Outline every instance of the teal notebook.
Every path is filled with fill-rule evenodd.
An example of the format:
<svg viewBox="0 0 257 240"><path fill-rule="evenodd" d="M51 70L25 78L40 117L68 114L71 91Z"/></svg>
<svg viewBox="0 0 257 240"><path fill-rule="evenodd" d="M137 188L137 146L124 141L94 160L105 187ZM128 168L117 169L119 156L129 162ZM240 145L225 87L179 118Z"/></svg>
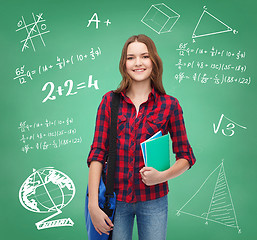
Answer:
<svg viewBox="0 0 257 240"><path fill-rule="evenodd" d="M170 136L171 135L167 134L166 135L156 138L152 140L149 140L145 142L146 156L146 162L147 167L152 167L159 171L163 171L169 169L170 167Z"/></svg>
<svg viewBox="0 0 257 240"><path fill-rule="evenodd" d="M159 131L150 138L140 144L141 146L141 148L142 152L145 165L146 166L147 166L146 155L146 146L145 144L146 142L155 138L157 138L161 136L162 136L162 132L160 131Z"/></svg>

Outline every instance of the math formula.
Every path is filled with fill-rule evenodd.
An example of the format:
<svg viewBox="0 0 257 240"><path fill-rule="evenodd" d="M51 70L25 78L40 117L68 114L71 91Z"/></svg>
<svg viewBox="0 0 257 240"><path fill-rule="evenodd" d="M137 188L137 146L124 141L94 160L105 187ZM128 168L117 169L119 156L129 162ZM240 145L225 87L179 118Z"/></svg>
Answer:
<svg viewBox="0 0 257 240"><path fill-rule="evenodd" d="M234 135L235 133L235 127L238 127L244 129L248 129L244 126L240 125L234 121L228 118L223 114L221 114L220 119L219 118L218 124L213 123L213 129L215 134L217 134L221 129L221 131L224 136L228 136L230 137Z"/></svg>
<svg viewBox="0 0 257 240"><path fill-rule="evenodd" d="M82 137L77 135L77 129L73 127L74 119L69 117L62 120L52 120L46 119L42 121L31 123L24 121L20 122L18 128L21 135L19 141L22 146L19 148L26 154L31 151L47 150L52 149L56 149L68 145L74 144L78 144L82 142Z"/></svg>
<svg viewBox="0 0 257 240"><path fill-rule="evenodd" d="M48 100L54 100L56 99L56 95L63 96L61 95L69 96L77 94L78 92L73 90L75 89L77 90L82 89L87 87L90 88L93 86L97 90L99 89L98 84L98 80L94 80L94 84L93 81L93 77L94 76L90 75L88 80L88 84L85 83L87 82L82 82L74 86L73 80L66 80L63 85L64 86L59 85L56 90L54 83L52 82L48 82L43 86L42 91L47 91L47 88L49 91L47 95L43 100L42 102L44 103L45 102ZM54 93L56 92L57 94Z"/></svg>
<svg viewBox="0 0 257 240"><path fill-rule="evenodd" d="M102 54L100 47L96 47L98 48L91 48L89 52L72 55L67 57L63 57L57 56L55 62L52 61L51 63L41 65L37 66L32 69L26 69L26 65L22 65L16 68L14 80L18 80L20 84L24 84L29 82L30 80L34 80L36 76L36 75L40 75L46 72L51 71L56 71L61 70L65 68L80 62L86 62L91 60L92 61Z"/></svg>
<svg viewBox="0 0 257 240"><path fill-rule="evenodd" d="M205 84L209 83L220 84L233 84L250 85L251 81L251 77L247 73L247 65L245 62L246 56L246 52L242 50L232 51L224 49L217 49L214 45L209 49L189 47L188 43L180 43L176 50L179 56L179 57L175 66L178 71L174 76L176 80L180 83L185 81L192 80L199 83Z"/></svg>

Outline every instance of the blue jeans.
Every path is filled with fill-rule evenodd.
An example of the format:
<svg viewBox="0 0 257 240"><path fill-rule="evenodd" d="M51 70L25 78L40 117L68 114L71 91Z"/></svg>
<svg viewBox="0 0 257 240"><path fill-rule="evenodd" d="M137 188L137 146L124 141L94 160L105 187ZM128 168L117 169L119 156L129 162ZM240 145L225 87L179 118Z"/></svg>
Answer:
<svg viewBox="0 0 257 240"><path fill-rule="evenodd" d="M129 203L117 201L116 210L114 220L114 226L112 236L112 240L131 240L132 238L134 218L136 215L137 223L139 240L166 240L167 226L168 204L168 199L166 194L166 196L153 200L141 202L133 203Z"/></svg>

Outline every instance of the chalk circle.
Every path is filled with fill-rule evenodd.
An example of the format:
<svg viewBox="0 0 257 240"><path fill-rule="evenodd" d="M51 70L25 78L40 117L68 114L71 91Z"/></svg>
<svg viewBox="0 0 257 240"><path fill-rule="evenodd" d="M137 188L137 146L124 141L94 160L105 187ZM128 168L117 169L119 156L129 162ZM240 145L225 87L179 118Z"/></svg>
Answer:
<svg viewBox="0 0 257 240"><path fill-rule="evenodd" d="M238 34L238 31L237 30L233 30L234 35L235 34Z"/></svg>
<svg viewBox="0 0 257 240"><path fill-rule="evenodd" d="M21 27L23 23L22 20L20 20L17 25L19 27Z"/></svg>
<svg viewBox="0 0 257 240"><path fill-rule="evenodd" d="M43 31L47 28L46 24L42 24L41 26L41 30L43 30Z"/></svg>

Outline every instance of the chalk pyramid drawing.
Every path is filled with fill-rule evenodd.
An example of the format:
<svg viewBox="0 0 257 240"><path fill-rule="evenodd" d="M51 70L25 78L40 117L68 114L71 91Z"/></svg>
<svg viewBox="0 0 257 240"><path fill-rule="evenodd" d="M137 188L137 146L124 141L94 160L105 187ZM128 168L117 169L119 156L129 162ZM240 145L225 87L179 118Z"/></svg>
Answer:
<svg viewBox="0 0 257 240"><path fill-rule="evenodd" d="M199 19L197 24L192 35L193 40L195 38L201 37L218 34L228 32L230 32L234 30L231 28L223 22L210 13L204 8L204 10L202 14Z"/></svg>
<svg viewBox="0 0 257 240"><path fill-rule="evenodd" d="M205 220L205 224L207 225L209 221L220 224L229 227L238 229L238 233L241 233L241 229L239 228L237 220L234 206L225 173L224 165L222 160L222 163L208 176L204 182L196 192L177 212L177 216L180 216L180 214L185 214Z"/></svg>

